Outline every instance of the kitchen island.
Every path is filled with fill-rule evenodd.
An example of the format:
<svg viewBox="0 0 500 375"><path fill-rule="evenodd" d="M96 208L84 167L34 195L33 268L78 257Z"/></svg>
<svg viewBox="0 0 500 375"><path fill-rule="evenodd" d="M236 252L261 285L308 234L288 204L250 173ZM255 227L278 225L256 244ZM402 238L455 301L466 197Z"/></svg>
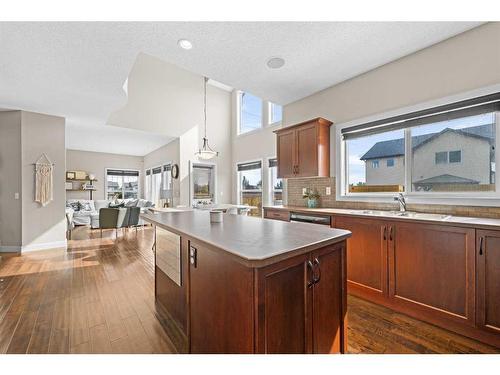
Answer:
<svg viewBox="0 0 500 375"><path fill-rule="evenodd" d="M187 212L149 213L140 216L155 226L155 292L157 313L178 351L185 353L344 353L347 345L346 308L346 240L350 235L349 231L302 223L291 223L245 216L226 214L222 223L210 223L208 212L191 211Z"/></svg>

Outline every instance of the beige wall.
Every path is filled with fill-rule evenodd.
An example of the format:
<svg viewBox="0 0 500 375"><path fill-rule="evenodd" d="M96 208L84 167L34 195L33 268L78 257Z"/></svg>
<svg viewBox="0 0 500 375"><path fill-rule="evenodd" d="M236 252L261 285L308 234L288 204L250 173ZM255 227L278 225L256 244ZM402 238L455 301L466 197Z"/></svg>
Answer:
<svg viewBox="0 0 500 375"><path fill-rule="evenodd" d="M22 191L21 165L21 111L6 111L0 113L0 250L7 251L17 251L22 241L22 221L21 210L22 204L21 195ZM19 193L19 199L15 199L15 193Z"/></svg>
<svg viewBox="0 0 500 375"><path fill-rule="evenodd" d="M495 22L483 25L425 49L395 61L288 105L284 109L284 124L289 125L320 116L324 117L338 124L380 113L500 83L500 22Z"/></svg>
<svg viewBox="0 0 500 375"><path fill-rule="evenodd" d="M54 247L65 246L66 221L65 216L65 192L64 179L66 169L65 156L65 119L60 117L22 111L22 239L23 251L46 246ZM35 190L34 177L34 164L42 153L46 153L54 165L53 176L53 201L44 207L34 201Z"/></svg>
<svg viewBox="0 0 500 375"><path fill-rule="evenodd" d="M65 234L66 230L64 177L66 169L65 154L65 119L60 117L22 111L0 112L0 174L1 178L0 189L0 234L2 242L0 249L4 251L25 251L66 246ZM35 191L35 170L34 163L45 152L54 165L53 176L53 200L44 207L34 201ZM19 193L19 200L14 199L15 193Z"/></svg>
<svg viewBox="0 0 500 375"><path fill-rule="evenodd" d="M97 179L96 185L96 190L93 194L93 199L106 199L105 188L105 172L106 168L115 168L134 169L139 170L140 174L139 179L139 193L142 198L143 194L143 170L144 168L143 157L138 156L122 155L105 153L71 150L66 150L66 158L67 170L81 170L95 175ZM66 194L67 199L89 199L89 192L67 191Z"/></svg>

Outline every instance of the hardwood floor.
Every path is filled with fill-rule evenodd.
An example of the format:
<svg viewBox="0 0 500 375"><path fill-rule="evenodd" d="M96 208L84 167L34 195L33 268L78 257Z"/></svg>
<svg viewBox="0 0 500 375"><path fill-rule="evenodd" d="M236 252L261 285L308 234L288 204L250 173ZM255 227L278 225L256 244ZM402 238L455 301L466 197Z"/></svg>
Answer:
<svg viewBox="0 0 500 375"><path fill-rule="evenodd" d="M78 227L73 233L68 250L51 250L28 253L21 256L3 256L0 265L0 353L175 353L175 348L155 316L154 297L153 256L151 249L153 239L151 227L123 234L114 242L114 231L105 231L101 240L99 231L91 231L84 227ZM497 349L490 347L354 297L348 297L349 353L500 353Z"/></svg>
<svg viewBox="0 0 500 375"><path fill-rule="evenodd" d="M132 231L114 241L114 231L104 231L102 240L98 231L92 231L80 226L73 232L68 251L56 250L34 252L19 256L3 257L0 267L0 334L0 353L172 353L176 350L154 314L152 231L151 226L144 230Z"/></svg>

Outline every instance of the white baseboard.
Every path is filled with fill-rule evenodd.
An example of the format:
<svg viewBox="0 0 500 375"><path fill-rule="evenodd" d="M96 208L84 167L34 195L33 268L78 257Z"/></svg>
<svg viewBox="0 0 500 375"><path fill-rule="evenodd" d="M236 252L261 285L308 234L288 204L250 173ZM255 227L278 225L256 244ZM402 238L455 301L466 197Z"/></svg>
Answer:
<svg viewBox="0 0 500 375"><path fill-rule="evenodd" d="M58 241L46 243L33 244L27 245L22 247L21 252L27 252L43 250L59 248L67 248L67 240L63 240L65 241Z"/></svg>

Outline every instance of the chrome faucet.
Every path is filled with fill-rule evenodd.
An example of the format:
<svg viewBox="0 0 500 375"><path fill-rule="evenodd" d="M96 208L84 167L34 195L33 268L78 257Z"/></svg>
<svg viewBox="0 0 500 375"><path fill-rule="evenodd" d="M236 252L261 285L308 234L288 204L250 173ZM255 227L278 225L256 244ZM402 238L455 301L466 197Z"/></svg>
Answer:
<svg viewBox="0 0 500 375"><path fill-rule="evenodd" d="M399 203L399 208L400 212L406 212L406 201L404 195L401 193L399 193L397 197L393 197L395 198L393 199Z"/></svg>

